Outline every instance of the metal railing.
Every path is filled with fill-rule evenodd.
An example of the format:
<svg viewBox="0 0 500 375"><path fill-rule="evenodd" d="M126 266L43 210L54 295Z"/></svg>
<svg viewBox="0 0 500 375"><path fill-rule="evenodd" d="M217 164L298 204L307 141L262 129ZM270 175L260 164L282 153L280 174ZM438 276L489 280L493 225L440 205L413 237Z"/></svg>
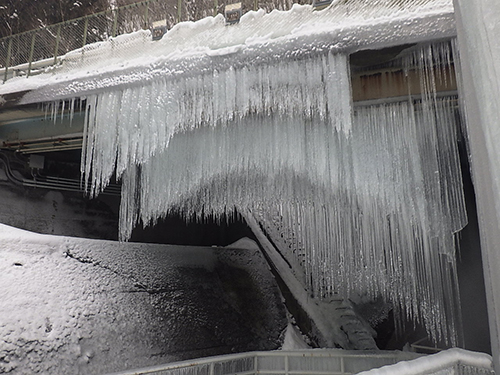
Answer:
<svg viewBox="0 0 500 375"><path fill-rule="evenodd" d="M33 30L6 37L0 39L0 78L4 83L7 79L20 75L29 76L59 62L59 57L70 51L80 48L86 45L142 29L149 29L154 21L165 20L168 29L172 28L176 23L184 21L195 21L219 13L223 13L225 3L214 0L199 0L195 1L175 0L145 0L136 3ZM243 12L260 8L270 11L274 9L287 10L295 3L306 4L311 0L241 0ZM228 4L234 1L228 0Z"/></svg>
<svg viewBox="0 0 500 375"><path fill-rule="evenodd" d="M165 375L255 375L259 374L274 375L348 375L362 373L377 375L399 374L404 373L415 375L442 375L446 374L467 375L494 375L491 356L484 353L473 352L457 348L453 348L433 355L424 355L411 352L391 351L350 351L339 349L315 349L291 351L274 351L252 352L203 358L140 369L119 372L111 375L140 375L144 374Z"/></svg>
<svg viewBox="0 0 500 375"><path fill-rule="evenodd" d="M387 365L391 365L401 361L414 359L421 356L415 353L394 351L350 351L338 349L311 349L313 350L251 352L203 358L173 363L141 369L120 372L112 375L138 375L142 374L169 375L242 375L266 374L283 375L349 375Z"/></svg>

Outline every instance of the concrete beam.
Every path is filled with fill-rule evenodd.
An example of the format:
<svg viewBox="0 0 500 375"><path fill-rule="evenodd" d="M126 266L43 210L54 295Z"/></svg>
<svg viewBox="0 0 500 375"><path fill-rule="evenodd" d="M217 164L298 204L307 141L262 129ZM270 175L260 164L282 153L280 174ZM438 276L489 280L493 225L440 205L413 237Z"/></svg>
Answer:
<svg viewBox="0 0 500 375"><path fill-rule="evenodd" d="M489 319L493 360L496 371L500 373L500 128L499 124L500 112L500 49L498 42L500 35L500 3L496 0L471 1L467 0L454 0L462 68L463 90L466 106L467 124L473 180L477 197L478 213Z"/></svg>

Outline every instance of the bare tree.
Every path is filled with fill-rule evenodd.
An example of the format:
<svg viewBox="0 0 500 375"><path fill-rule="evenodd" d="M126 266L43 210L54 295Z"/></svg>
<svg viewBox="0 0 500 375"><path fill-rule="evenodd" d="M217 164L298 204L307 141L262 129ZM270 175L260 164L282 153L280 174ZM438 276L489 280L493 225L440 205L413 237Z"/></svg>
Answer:
<svg viewBox="0 0 500 375"><path fill-rule="evenodd" d="M109 8L109 0L0 0L0 37L16 34L25 31L84 16L93 13L105 10Z"/></svg>

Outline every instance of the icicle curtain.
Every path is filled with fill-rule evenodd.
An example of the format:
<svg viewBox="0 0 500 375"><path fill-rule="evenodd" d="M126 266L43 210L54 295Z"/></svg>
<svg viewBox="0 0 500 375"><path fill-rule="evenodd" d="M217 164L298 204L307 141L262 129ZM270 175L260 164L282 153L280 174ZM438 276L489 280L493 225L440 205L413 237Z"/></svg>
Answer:
<svg viewBox="0 0 500 375"><path fill-rule="evenodd" d="M457 144L456 104L453 98L437 99L432 82L445 76L449 44L443 43L416 49L402 64L419 70L424 95L418 103L411 101L352 109L347 55L333 53L266 65L254 65L175 79L158 80L146 85L99 93L86 98L86 130L82 166L83 179L91 182L91 194L98 194L109 182L114 172L122 179L122 200L120 214L120 238L126 240L137 223L148 225L171 212L179 212L188 218L204 213L220 216L236 209L253 213L294 266L297 275L314 296L324 298L336 294L346 296L355 293L384 296L402 315L422 322L434 340L444 340L455 344L459 317L456 312L458 300L453 234L467 225Z"/></svg>

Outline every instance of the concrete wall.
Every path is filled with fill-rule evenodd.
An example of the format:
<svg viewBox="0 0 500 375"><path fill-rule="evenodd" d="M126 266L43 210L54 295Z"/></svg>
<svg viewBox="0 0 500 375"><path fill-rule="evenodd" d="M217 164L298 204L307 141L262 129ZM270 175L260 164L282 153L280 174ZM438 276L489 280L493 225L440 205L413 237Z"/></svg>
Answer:
<svg viewBox="0 0 500 375"><path fill-rule="evenodd" d="M39 233L90 238L111 239L117 239L118 227L116 210L119 204L119 197L101 197L97 199L90 200L84 197L83 193L79 192L56 191L36 188L31 188L15 185L7 180L4 171L0 168L0 223L5 224Z"/></svg>
<svg viewBox="0 0 500 375"><path fill-rule="evenodd" d="M500 128L499 124L500 112L500 48L498 41L500 37L500 3L496 0L471 1L467 0L454 0L457 23L458 39L460 48L463 82L463 91L467 108L467 125L469 137L472 169L478 204L478 216L481 239L492 348L496 371L500 371Z"/></svg>

